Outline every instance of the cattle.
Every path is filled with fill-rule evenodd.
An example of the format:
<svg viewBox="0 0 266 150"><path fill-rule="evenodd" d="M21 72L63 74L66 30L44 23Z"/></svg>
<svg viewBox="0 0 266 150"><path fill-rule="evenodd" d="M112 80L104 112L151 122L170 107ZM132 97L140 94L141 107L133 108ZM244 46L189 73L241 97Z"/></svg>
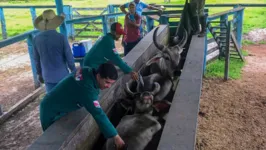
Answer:
<svg viewBox="0 0 266 150"><path fill-rule="evenodd" d="M160 106L158 105L154 105L154 97L160 90L160 84L154 81L152 85L149 85L146 83L151 82L143 78L143 82L140 80L138 82L132 81L126 83L125 91L131 96L135 98L133 100L135 105L134 110L134 115L127 115L123 117L119 123L116 128L118 133L127 145L127 150L143 150L152 139L153 137L162 127L158 120L160 118L152 115L154 106ZM106 143L106 150L116 150L113 139L108 139ZM133 86L134 90L130 90L134 82L138 85Z"/></svg>
<svg viewBox="0 0 266 150"><path fill-rule="evenodd" d="M174 70L175 72L178 68L178 67L181 57L181 53L183 52L183 48L187 41L187 37L188 37L186 30L184 29L183 37L176 45L172 46L165 46L158 43L156 38L159 27L157 27L154 32L153 37L153 41L155 45L160 51L153 57L148 61L146 63L140 70L140 73L144 76L146 76L155 73L160 73L162 76L167 77L173 77L174 75Z"/></svg>

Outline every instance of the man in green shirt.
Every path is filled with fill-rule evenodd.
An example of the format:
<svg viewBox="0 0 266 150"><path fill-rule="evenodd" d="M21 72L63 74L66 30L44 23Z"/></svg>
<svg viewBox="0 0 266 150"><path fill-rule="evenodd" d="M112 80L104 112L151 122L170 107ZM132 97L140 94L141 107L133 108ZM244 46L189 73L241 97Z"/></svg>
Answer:
<svg viewBox="0 0 266 150"><path fill-rule="evenodd" d="M80 69L72 73L65 78L56 85L54 89L44 97L40 104L40 119L43 131L44 131L52 124L66 114L72 111L85 107L88 112L93 116L105 138L114 138L115 143L117 147L123 147L124 142L118 134L116 130L102 109L98 101L99 97L98 97L100 90L108 88L117 80L118 76L117 71L113 64L107 63L102 63L97 70L87 67Z"/></svg>
<svg viewBox="0 0 266 150"><path fill-rule="evenodd" d="M83 66L85 66L97 69L98 68L100 64L107 63L105 62L110 61L119 67L125 74L131 73L131 75L132 79L137 80L138 78L138 74L130 67L123 61L119 55L115 46L115 40L120 40L118 39L122 36L120 35L125 35L125 33L123 29L121 24L117 22L116 22L112 24L110 28L111 32L102 37L96 41L96 42L84 58L84 61Z"/></svg>

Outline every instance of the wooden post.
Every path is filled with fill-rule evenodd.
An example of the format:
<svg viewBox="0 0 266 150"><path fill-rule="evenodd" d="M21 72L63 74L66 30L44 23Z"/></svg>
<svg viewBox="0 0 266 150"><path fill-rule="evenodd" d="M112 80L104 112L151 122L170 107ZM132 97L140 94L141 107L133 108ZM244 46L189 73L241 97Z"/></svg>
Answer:
<svg viewBox="0 0 266 150"><path fill-rule="evenodd" d="M63 1L61 0L55 0L57 12L58 15L61 15L63 12ZM66 24L64 21L60 26L60 33L61 33L66 36L67 36L67 33Z"/></svg>
<svg viewBox="0 0 266 150"><path fill-rule="evenodd" d="M3 8L0 8L0 20L1 24L2 34L3 39L7 39L7 35L6 26L4 12Z"/></svg>
<svg viewBox="0 0 266 150"><path fill-rule="evenodd" d="M73 19L72 18L72 6L63 6L63 10L65 15L65 21ZM75 33L74 28L74 24L66 24L67 31L68 35L69 38L70 36L73 40L74 38Z"/></svg>
<svg viewBox="0 0 266 150"><path fill-rule="evenodd" d="M35 64L33 56L33 34L30 34L28 38L27 39L28 51L30 58L31 66L33 75L34 83L36 89L41 86L40 85L40 84L37 78L36 64Z"/></svg>
<svg viewBox="0 0 266 150"><path fill-rule="evenodd" d="M109 31L109 26L110 28L111 24L115 22L115 17L110 17L106 20L108 21L107 32ZM108 9L108 14L110 14L114 13L114 7L115 6L111 5L106 6L108 7L107 11Z"/></svg>
<svg viewBox="0 0 266 150"><path fill-rule="evenodd" d="M242 28L243 24L244 12L244 8L242 11L241 9L238 13L237 11L238 16L237 14L237 19L236 34L237 42L240 48L242 48L242 31L243 33Z"/></svg>
<svg viewBox="0 0 266 150"><path fill-rule="evenodd" d="M149 32L153 29L154 25L154 20L148 16L146 16L146 24L147 32Z"/></svg>
<svg viewBox="0 0 266 150"><path fill-rule="evenodd" d="M231 22L229 21L227 26L226 41L226 45L225 60L225 65L224 76L224 80L228 80L229 78L229 70L230 54L230 47L231 31Z"/></svg>
<svg viewBox="0 0 266 150"><path fill-rule="evenodd" d="M169 19L166 15L162 15L160 18L160 24L168 24L169 21L167 20Z"/></svg>
<svg viewBox="0 0 266 150"><path fill-rule="evenodd" d="M206 26L206 33L204 37L205 38L204 43L205 41L204 46L205 44L204 51L204 57L203 72L203 76L206 69L206 62L207 64L206 58L208 54L207 50L208 48L208 40L207 35L208 31L208 27ZM205 14L206 20L206 24L207 26L208 20L208 14Z"/></svg>
<svg viewBox="0 0 266 150"><path fill-rule="evenodd" d="M222 22L227 22L228 18L228 14L224 14L226 15L222 15L220 18L221 24L220 22L220 27L225 27L225 23ZM225 50L220 48L219 49L220 53L219 51L219 58L226 56L225 55ZM220 29L221 33L224 32L226 32L227 29L221 29L223 28Z"/></svg>
<svg viewBox="0 0 266 150"><path fill-rule="evenodd" d="M30 7L30 11L32 19L33 26L35 29L34 25L34 21L36 18L36 11L35 7Z"/></svg>
<svg viewBox="0 0 266 150"><path fill-rule="evenodd" d="M104 35L106 35L108 31L107 22L106 16L102 16L102 20L103 30Z"/></svg>

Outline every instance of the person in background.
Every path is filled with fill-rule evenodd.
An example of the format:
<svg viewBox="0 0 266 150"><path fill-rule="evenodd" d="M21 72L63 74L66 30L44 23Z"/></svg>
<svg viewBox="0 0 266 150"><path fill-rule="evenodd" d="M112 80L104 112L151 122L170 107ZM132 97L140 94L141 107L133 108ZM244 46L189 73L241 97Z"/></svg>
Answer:
<svg viewBox="0 0 266 150"><path fill-rule="evenodd" d="M141 26L141 18L136 12L136 6L134 2L131 2L129 5L129 13L126 14L125 19L124 28L125 26L125 32L126 34L123 39L124 52L124 56L126 56L138 43L141 40L140 29L139 27Z"/></svg>
<svg viewBox="0 0 266 150"><path fill-rule="evenodd" d="M161 14L163 10L160 8L155 7L151 5L149 5L139 0L133 0L135 1L131 1L135 3L137 15L138 14L141 18L142 16L143 9L147 8L153 10L158 10L160 13ZM130 12L125 11L127 10L125 9L129 7L129 3L132 3L130 2L126 3L120 6L120 10L125 14L127 14ZM141 25L140 26L140 31L141 37L143 33L143 29Z"/></svg>
<svg viewBox="0 0 266 150"><path fill-rule="evenodd" d="M85 56L84 58L83 65L84 66L90 67L96 69L102 64L108 62L108 61L113 63L116 65L126 74L130 73L133 80L137 80L138 78L138 74L130 67L123 61L119 55L115 46L115 40L120 40L118 39L122 36L120 35L125 35L124 29L123 29L121 24L117 22L114 22L111 26L110 28L111 32L103 36L97 40L90 50Z"/></svg>
<svg viewBox="0 0 266 150"><path fill-rule="evenodd" d="M44 11L43 13L34 20L34 24L35 28L41 31L39 34L34 37L33 41L33 45L34 49L33 51L35 63L36 65L37 75L39 82L44 83L46 89L46 93L48 93L65 77L69 74L68 67L72 73L76 69L73 56L68 41L67 37L62 34L57 32L56 29L64 21L64 17L55 15L54 11L49 9Z"/></svg>
<svg viewBox="0 0 266 150"><path fill-rule="evenodd" d="M115 128L110 121L105 113L102 109L99 102L99 96L100 90L106 89L110 87L117 80L118 76L117 71L113 64L108 63L104 63L99 66L97 70L87 67L77 69L77 71L69 75L65 78L49 93L43 98L40 104L40 120L43 131L46 131L54 122L58 120L65 115L71 112L79 109L85 107L88 112L92 115L99 127L105 138L114 138L115 143L118 149L119 148L123 147L125 143L118 134Z"/></svg>
<svg viewBox="0 0 266 150"><path fill-rule="evenodd" d="M206 17L204 13L205 1L206 0L190 0L191 9L193 16L193 22L195 25L195 34L198 34L199 37L204 37L206 33ZM200 28L200 24L201 26L201 31Z"/></svg>

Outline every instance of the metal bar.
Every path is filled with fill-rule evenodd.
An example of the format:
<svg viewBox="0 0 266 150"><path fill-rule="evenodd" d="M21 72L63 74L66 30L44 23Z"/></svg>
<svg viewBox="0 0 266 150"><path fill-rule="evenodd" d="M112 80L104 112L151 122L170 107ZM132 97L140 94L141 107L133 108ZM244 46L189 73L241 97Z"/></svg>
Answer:
<svg viewBox="0 0 266 150"><path fill-rule="evenodd" d="M196 139L197 123L202 83L203 72L204 58L204 53L205 49L204 38L201 38L196 35L193 35L191 40L189 48L179 81L178 85L175 92L173 99L166 121L160 141L157 150L193 150L196 143Z"/></svg>
<svg viewBox="0 0 266 150"><path fill-rule="evenodd" d="M3 39L7 39L7 35L6 26L4 12L3 8L0 8L0 20L1 24L2 34Z"/></svg>
<svg viewBox="0 0 266 150"><path fill-rule="evenodd" d="M230 53L230 47L231 31L231 22L228 22L228 26L226 27L228 27L227 32L226 43L226 47L225 51L226 49L225 56L225 65L224 76L224 80L228 80L229 76L229 69Z"/></svg>
<svg viewBox="0 0 266 150"><path fill-rule="evenodd" d="M28 38L29 35L34 34L40 31L36 30L31 30L33 31L29 31L24 33L10 38L0 41L0 48L7 46L12 44L23 40Z"/></svg>
<svg viewBox="0 0 266 150"><path fill-rule="evenodd" d="M63 13L63 0L55 0L56 6L57 14L60 15ZM61 33L66 36L67 36L67 32L65 20L60 26L60 33Z"/></svg>
<svg viewBox="0 0 266 150"><path fill-rule="evenodd" d="M39 86L40 88L40 84L37 78L36 63L35 65L33 54L33 36L34 35L30 34L27 39L28 51L30 57L31 67L33 75L33 77L35 88L36 90Z"/></svg>

